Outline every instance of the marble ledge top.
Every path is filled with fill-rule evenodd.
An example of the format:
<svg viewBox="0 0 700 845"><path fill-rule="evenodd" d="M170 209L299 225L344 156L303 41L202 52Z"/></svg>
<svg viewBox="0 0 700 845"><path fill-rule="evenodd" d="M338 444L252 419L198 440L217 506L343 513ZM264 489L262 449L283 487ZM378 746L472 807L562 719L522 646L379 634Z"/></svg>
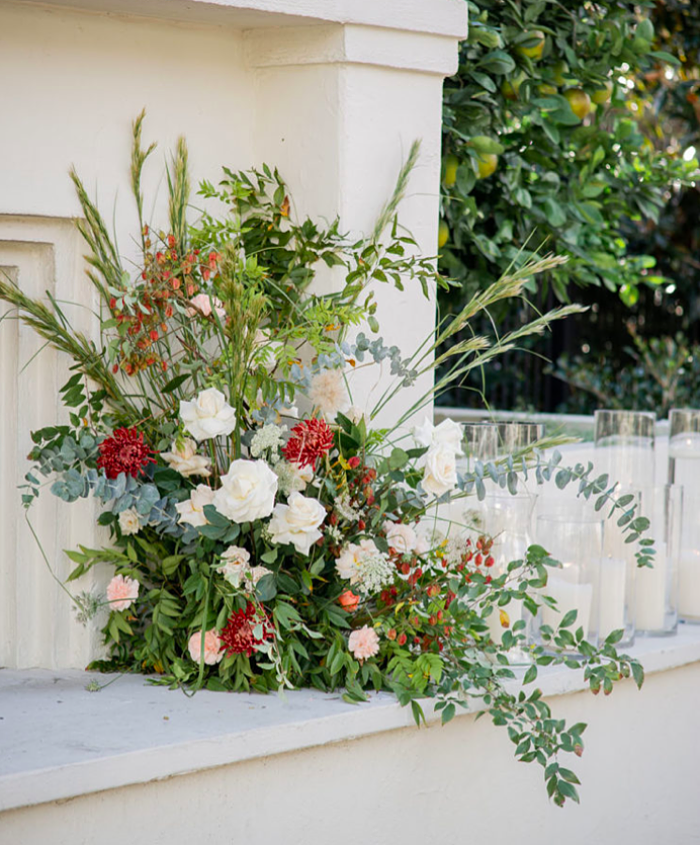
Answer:
<svg viewBox="0 0 700 845"><path fill-rule="evenodd" d="M324 694L314 690L291 691L283 696L200 691L193 697L147 683L142 676L120 676L98 692L88 692L85 685L93 679L104 685L112 677L75 670L4 670L0 670L0 811L54 801L287 752L295 751L408 727L414 725L410 708L402 708L389 693L373 694L367 704L346 704L338 694ZM700 626L682 625L676 637L639 639L629 653L641 659L648 673L668 670L700 660ZM559 666L541 670L536 683L547 697L585 690L582 674Z"/></svg>

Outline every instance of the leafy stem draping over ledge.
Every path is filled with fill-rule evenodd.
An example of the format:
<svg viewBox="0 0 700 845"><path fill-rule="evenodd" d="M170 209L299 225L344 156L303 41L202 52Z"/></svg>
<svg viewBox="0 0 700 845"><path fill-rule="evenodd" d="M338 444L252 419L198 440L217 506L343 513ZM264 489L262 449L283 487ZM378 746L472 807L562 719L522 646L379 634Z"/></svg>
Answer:
<svg viewBox="0 0 700 845"><path fill-rule="evenodd" d="M23 497L27 512L44 484L67 503L93 495L103 508L97 522L111 531L110 547L66 552L76 566L64 586L82 623L102 618L107 655L97 668L148 673L152 681L186 689L270 691L287 687L344 688L346 699L361 702L370 690L388 689L421 720L420 698L432 695L445 723L472 700L508 731L517 759L542 765L549 794L558 805L577 797L575 773L559 764L562 751L581 755L583 726L554 718L539 691L507 693L510 649L525 645L525 621L510 622L507 606L520 600L533 615L541 604L557 608L547 593L548 570L559 565L538 545L494 576L491 539L470 522L468 502L485 496L487 482L515 492L519 479L533 472L538 483L578 484L578 493L613 513L633 541L649 527L630 496L619 497L607 477L593 477L591 466L561 467L558 453L547 461L537 449L457 472L463 449L461 428L450 421L407 429L408 420L451 384L578 307L560 307L511 333L447 343L496 302L519 296L529 278L562 262L552 255L509 271L409 352L385 344L378 332L373 286L419 284L428 298L434 285L447 285L397 220L397 210L420 150L415 144L372 234L353 242L340 232L338 220L323 228L309 219L296 223L284 183L277 171L224 172L218 186L203 182L198 193L224 210L188 221L190 190L185 142L179 141L167 173L169 200L167 230L161 231L143 219L142 170L155 145L143 149L141 115L134 123L131 178L137 208L141 257L137 272L126 270L102 217L72 172L83 213L79 228L88 246L88 276L99 298L99 341L73 329L68 309L47 294L47 301L32 299L8 280L0 280L0 297L16 307L16 315L72 360L73 374L60 393L69 418L36 431ZM643 667L614 648L622 633L614 631L600 647L588 642L573 610L554 628L543 626L544 646L531 647L525 685L537 679L537 667L559 662L583 670L593 692L610 693L615 682L631 675L641 687ZM442 374L425 396L411 395L411 407L388 429L372 427L376 414L438 365ZM386 389L370 408L351 396L351 372L371 367L390 373ZM105 596L74 587L99 562L115 570ZM319 294L310 286L320 267L334 268L344 282L334 293ZM491 638L487 619L496 612L503 628L501 643ZM652 540L639 540L638 563L651 564ZM462 518L447 517L445 508L462 501Z"/></svg>

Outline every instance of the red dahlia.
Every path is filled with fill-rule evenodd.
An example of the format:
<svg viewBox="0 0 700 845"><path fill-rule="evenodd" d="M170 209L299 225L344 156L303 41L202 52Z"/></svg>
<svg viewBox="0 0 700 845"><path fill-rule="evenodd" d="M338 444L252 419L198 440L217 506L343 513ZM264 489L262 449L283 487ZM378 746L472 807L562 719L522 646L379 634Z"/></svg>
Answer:
<svg viewBox="0 0 700 845"><path fill-rule="evenodd" d="M119 428L114 431L111 437L104 440L99 446L100 456L97 461L97 467L104 469L108 478L115 479L121 472L137 477L149 463L155 463L155 452L144 442L143 435L134 428Z"/></svg>
<svg viewBox="0 0 700 845"><path fill-rule="evenodd" d="M228 655L245 653L249 658L257 646L261 645L264 641L274 639L275 632L267 617L263 611L258 609L249 602L245 610L239 610L230 616L226 625L221 631L219 636ZM262 639L257 639L254 635L254 628L258 625L262 625Z"/></svg>
<svg viewBox="0 0 700 845"><path fill-rule="evenodd" d="M317 460L331 450L333 443L333 433L325 421L321 419L311 418L298 423L291 431L292 436L282 451L287 460L302 467L308 465L315 469Z"/></svg>

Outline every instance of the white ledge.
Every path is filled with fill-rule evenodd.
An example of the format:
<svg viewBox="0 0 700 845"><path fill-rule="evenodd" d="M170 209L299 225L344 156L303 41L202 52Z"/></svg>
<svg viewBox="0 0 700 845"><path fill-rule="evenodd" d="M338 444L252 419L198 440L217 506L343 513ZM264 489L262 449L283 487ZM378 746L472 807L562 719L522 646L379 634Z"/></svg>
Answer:
<svg viewBox="0 0 700 845"><path fill-rule="evenodd" d="M192 697L146 683L142 676L122 676L96 694L85 691L90 679L105 684L109 676L75 671L1 670L0 679L0 811L44 803L175 776L412 726L411 708L402 708L390 694L373 694L369 702L359 705L346 704L339 696L304 690L289 692L285 697L201 692ZM700 660L700 627L682 625L676 637L640 639L628 652L643 661L647 673L668 670ZM581 672L555 667L541 671L536 683L547 698L586 689Z"/></svg>
<svg viewBox="0 0 700 845"><path fill-rule="evenodd" d="M464 0L14 0L15 3L48 8L62 8L104 14L140 17L206 25L227 25L245 30L264 26L296 26L304 24L325 23L356 24L445 35L460 39L467 36L467 6Z"/></svg>

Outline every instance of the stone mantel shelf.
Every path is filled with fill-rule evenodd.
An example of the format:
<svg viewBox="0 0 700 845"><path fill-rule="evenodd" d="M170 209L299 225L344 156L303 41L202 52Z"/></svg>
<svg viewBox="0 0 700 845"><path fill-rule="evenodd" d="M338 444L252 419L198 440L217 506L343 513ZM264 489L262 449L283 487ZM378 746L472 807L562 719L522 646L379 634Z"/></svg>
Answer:
<svg viewBox="0 0 700 845"><path fill-rule="evenodd" d="M350 705L337 696L311 690L290 691L284 697L200 692L193 697L146 683L141 676L120 676L99 692L89 693L85 687L91 679L104 684L110 676L75 671L1 670L0 681L0 811L71 798L82 795L358 738L413 725L410 708L402 708L390 694L373 694L369 703ZM641 659L648 673L668 670L700 660L700 627L682 625L676 637L640 639L629 652ZM542 670L536 683L547 697L573 693L586 688L580 672L554 667Z"/></svg>
<svg viewBox="0 0 700 845"><path fill-rule="evenodd" d="M105 14L167 20L193 24L231 26L241 29L269 27L312 25L322 23L354 24L462 38L466 37L467 27L466 3L461 0L353 0L11 0L18 4L48 8L55 7Z"/></svg>

